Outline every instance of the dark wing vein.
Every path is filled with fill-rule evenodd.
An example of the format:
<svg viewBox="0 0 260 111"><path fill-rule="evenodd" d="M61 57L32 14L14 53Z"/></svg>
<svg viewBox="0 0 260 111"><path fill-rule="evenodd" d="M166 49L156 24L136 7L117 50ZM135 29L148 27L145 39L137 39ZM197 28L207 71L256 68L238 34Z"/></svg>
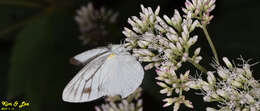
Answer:
<svg viewBox="0 0 260 111"><path fill-rule="evenodd" d="M105 52L98 54L92 57L84 63L82 64L85 65L86 65L96 58L101 56L110 51L105 51ZM108 48L108 50L109 50L109 49Z"/></svg>
<svg viewBox="0 0 260 111"><path fill-rule="evenodd" d="M88 67L90 62L94 60L94 59L103 55L109 51L106 51L102 53L90 58L86 63L85 65L87 65L84 67ZM83 79L82 75L83 77L85 72L86 73L87 70L84 70L84 72L82 72L81 77L80 77L75 81L80 81L80 84ZM71 94L75 87L75 84L78 82L74 82L69 89L71 89L70 91L70 95ZM96 72L95 70L95 73L90 76L90 78L87 78L89 79L85 82L87 83L87 81L88 81L92 78L93 78ZM76 92L75 90L74 96L76 96L76 93L79 87L77 87ZM100 68L99 66L98 70Z"/></svg>
<svg viewBox="0 0 260 111"><path fill-rule="evenodd" d="M91 84L90 87L92 90L92 83L93 79L92 79L96 74L99 69L103 66L104 62L95 70L95 71L85 82L81 95L81 99L83 95L83 93L85 86L89 80L91 80ZM91 90L88 96L88 99L91 93Z"/></svg>

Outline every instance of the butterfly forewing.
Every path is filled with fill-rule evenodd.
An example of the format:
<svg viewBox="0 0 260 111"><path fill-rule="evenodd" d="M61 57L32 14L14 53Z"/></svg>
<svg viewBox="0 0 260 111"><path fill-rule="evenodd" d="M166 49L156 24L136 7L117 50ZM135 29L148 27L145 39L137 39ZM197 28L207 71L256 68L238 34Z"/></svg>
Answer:
<svg viewBox="0 0 260 111"><path fill-rule="evenodd" d="M84 68L80 70L80 72L76 74L76 75L68 84L65 88L63 92L63 99L64 101L73 102L84 102L93 100L103 96L103 93L99 92L98 91L98 84L97 84L99 81L100 73L99 71L102 66L110 53L108 52L94 59L87 64Z"/></svg>
<svg viewBox="0 0 260 111"><path fill-rule="evenodd" d="M109 49L106 47L100 47L98 48L89 50L79 54L73 57L73 59L74 59L78 62L85 65L86 64L95 58L97 58L99 56L104 54L105 53L109 52Z"/></svg>

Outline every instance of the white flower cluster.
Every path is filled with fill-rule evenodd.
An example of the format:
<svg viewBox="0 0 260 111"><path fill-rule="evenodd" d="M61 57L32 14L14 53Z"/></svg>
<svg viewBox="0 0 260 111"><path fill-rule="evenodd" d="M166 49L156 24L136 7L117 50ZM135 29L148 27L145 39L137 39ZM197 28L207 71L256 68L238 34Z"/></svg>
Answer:
<svg viewBox="0 0 260 111"><path fill-rule="evenodd" d="M215 16L211 15L210 16L210 12L214 10L216 6L215 5L216 0L190 0L192 1L186 0L185 4L186 8L182 8L183 12L187 14L191 12L192 13L192 17L199 19L200 19L201 23L201 24L205 24L205 25L210 23L210 22L213 18Z"/></svg>
<svg viewBox="0 0 260 111"><path fill-rule="evenodd" d="M81 9L77 10L77 15L75 18L75 19L78 24L80 28L80 31L82 35L79 37L83 42L84 45L88 43L93 39L96 38L101 38L106 36L108 32L107 31L107 25L115 23L118 16L118 13L113 12L112 10L108 10L103 7L102 6L99 10L94 8L92 3L91 2L86 6L82 6ZM97 41L99 39L95 40Z"/></svg>
<svg viewBox="0 0 260 111"><path fill-rule="evenodd" d="M250 65L246 62L243 59L243 63L241 67L234 67L226 57L224 57L223 60L225 63L227 67L217 65L215 66L216 70L215 72L209 71L208 74L207 81L203 81L202 79L196 79L193 81L189 83L189 87L195 89L201 89L204 95L204 101L208 102L212 102L215 101L220 103L220 108L221 109L217 110L213 108L207 108L207 111L260 111L260 83L253 78L252 76L252 72L250 69ZM216 79L218 74L219 79Z"/></svg>
<svg viewBox="0 0 260 111"><path fill-rule="evenodd" d="M158 76L156 79L159 80L158 85L165 89L161 90L161 94L167 94L167 96L172 96L173 89L180 97L168 98L164 100L167 103L163 106L168 106L175 102L174 109L176 111L179 109L180 104L183 103L188 107L192 108L191 101L185 100L185 96L181 95L183 91L188 91L187 87L184 84L190 80L187 79L189 72L188 70L183 76L182 73L179 79L175 72L175 71L182 67L182 64L187 61L193 64L198 64L202 58L199 54L201 49L197 48L192 54L189 48L197 42L198 37L197 35L191 36L190 34L196 27L200 26L199 20L192 20L192 13L190 12L182 18L178 11L179 10L175 10L173 17L170 18L164 14L162 19L159 15L160 6L154 12L150 7L146 8L142 5L141 6L142 12L140 12L140 18L133 16L128 19L128 23L132 25L132 30L125 28L123 33L127 38L124 40L126 41L125 46L128 50L132 51L133 55L141 62L149 62L144 68L147 70L156 67Z"/></svg>
<svg viewBox="0 0 260 111"><path fill-rule="evenodd" d="M96 107L96 111L143 111L142 104L142 99L140 99L142 89L140 88L139 87L136 91L125 99L122 100L119 96L111 96L107 97L106 102L107 100L108 104L104 104L99 107Z"/></svg>
<svg viewBox="0 0 260 111"><path fill-rule="evenodd" d="M175 10L175 14L171 19L165 15L163 17L164 19L158 16L160 8L159 6L154 13L150 7L146 8L141 5L142 11L140 14L140 20L138 17L134 16L128 19L129 24L131 24L133 30L126 28L124 29L123 33L127 38L124 40L126 41L125 45L127 49L132 50L134 56L136 56L140 62L149 62L151 63L145 66L146 70L153 68L155 65L158 69L162 62L168 62L174 66L176 70L181 67L182 63L190 59L198 64L202 57L197 55L200 53L200 48L197 48L194 52L193 56L189 58L189 49L192 45L196 43L198 36L196 35L191 37L190 34L199 24L198 20L194 21L191 18L191 13L189 13L185 19L182 18L177 10Z"/></svg>
<svg viewBox="0 0 260 111"><path fill-rule="evenodd" d="M160 70L156 70L157 74L159 75L156 79L164 82L157 82L157 84L163 88L165 88L160 91L161 94L167 94L167 96L172 96L174 90L176 94L180 94L179 95L178 97L168 98L164 99L163 101L167 103L162 107L166 107L172 105L174 102L174 110L172 111L177 111L182 103L186 106L190 108L194 108L193 107L192 103L188 100L185 99L185 96L182 95L182 91L188 91L191 89L185 84L189 83L189 71L186 71L185 74L180 74L180 78L178 78L174 70L175 69L173 69L169 67L161 67L161 69Z"/></svg>
<svg viewBox="0 0 260 111"><path fill-rule="evenodd" d="M142 12L140 12L140 18L133 16L127 20L132 27L132 29L124 28L123 34L126 36L125 42L125 47L141 62L146 62L145 71L154 68L155 66L157 75L156 79L158 80L157 84L164 89L159 92L168 96L162 101L166 102L163 107L173 105L173 111L177 111L182 103L187 107L193 108L191 101L185 99L184 91L186 92L192 89L201 90L204 95L204 101L209 102L218 102L220 108L219 110L208 107L206 111L260 111L260 84L252 76L252 72L248 63L244 61L241 67L235 67L230 63L228 59L224 57L223 60L227 67L220 66L219 64L218 57L213 44L206 29L207 23L208 25L214 16L209 14L215 7L216 0L186 0L185 5L187 7L182 9L185 13L182 17L176 9L172 18L165 15L161 18L159 15L160 6L154 12L150 7L146 8L142 5L141 6ZM208 71L199 64L199 63L202 58L199 54L201 49L199 47L194 50L189 50L196 42L199 36L195 35L191 36L191 32L197 27L202 28L211 47L216 60L216 65L214 65L216 72ZM189 62L197 68L203 73L207 74L207 81L204 81L201 77L197 78L192 77L189 70L182 74L180 70L184 62ZM178 96L172 97L174 93ZM213 74L218 74L218 78L217 76Z"/></svg>

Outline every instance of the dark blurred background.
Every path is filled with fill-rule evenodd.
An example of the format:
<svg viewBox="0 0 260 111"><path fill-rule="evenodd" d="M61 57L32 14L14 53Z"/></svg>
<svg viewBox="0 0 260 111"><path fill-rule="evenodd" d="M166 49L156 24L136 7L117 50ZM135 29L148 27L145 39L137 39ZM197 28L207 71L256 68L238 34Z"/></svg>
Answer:
<svg viewBox="0 0 260 111"><path fill-rule="evenodd" d="M26 110L35 111L74 111L78 110L85 111L92 111L95 105L100 105L103 101L102 99L88 103L74 104L63 102L61 98L62 92L65 86L77 72L80 68L69 63L69 59L75 55L94 46L83 46L78 38L79 34L79 28L74 19L77 10L82 6L87 4L90 0L0 0L0 92L0 100L26 100L30 102L30 107ZM259 12L260 8L257 0L217 0L217 6L214 12L215 18L208 27L209 32L216 47L220 57L226 56L234 60L241 56L247 60L252 58L252 64L260 60L260 38L259 34L260 18ZM105 7L119 12L118 23L118 32L115 33L120 36L106 42L97 45L101 46L110 43L120 43L124 36L121 33L124 27L131 27L127 22L127 18L134 15L139 16L140 4L144 4L144 6L151 6L154 10L159 4L161 7L160 15L166 14L171 17L175 9L181 9L184 5L185 0L92 0L95 7L105 6ZM159 92L160 88L156 84L154 79L155 75L153 71L145 73L145 79L142 85L144 89L143 95L145 111L163 111L161 99L165 96L160 96ZM200 30L196 31L200 36L198 44L202 47L202 54L204 58L202 62L206 68L210 68L210 66L205 66L212 57L211 51L205 38ZM196 110L203 111L208 104L201 105L202 100L200 96L190 96ZM256 78L260 80L260 64L252 67ZM165 110L172 110L170 107Z"/></svg>

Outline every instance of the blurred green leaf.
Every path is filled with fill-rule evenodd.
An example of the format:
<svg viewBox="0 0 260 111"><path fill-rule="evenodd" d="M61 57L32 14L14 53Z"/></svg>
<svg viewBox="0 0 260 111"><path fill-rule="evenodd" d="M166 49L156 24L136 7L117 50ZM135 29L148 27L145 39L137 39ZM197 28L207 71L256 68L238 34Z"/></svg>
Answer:
<svg viewBox="0 0 260 111"><path fill-rule="evenodd" d="M15 43L16 43L13 49L10 66L9 77L8 97L19 97L24 96L27 100L31 101L31 109L34 111L42 111L51 110L55 111L60 108L61 98L62 91L64 87L70 78L63 79L67 76L66 75L70 77L73 76L72 71L68 62L70 57L76 53L73 53L79 46L76 38L73 32L77 32L70 27L75 27L72 20L72 16L63 12L59 11L54 13L49 16L44 16L34 21L26 26L20 33L17 37Z"/></svg>

